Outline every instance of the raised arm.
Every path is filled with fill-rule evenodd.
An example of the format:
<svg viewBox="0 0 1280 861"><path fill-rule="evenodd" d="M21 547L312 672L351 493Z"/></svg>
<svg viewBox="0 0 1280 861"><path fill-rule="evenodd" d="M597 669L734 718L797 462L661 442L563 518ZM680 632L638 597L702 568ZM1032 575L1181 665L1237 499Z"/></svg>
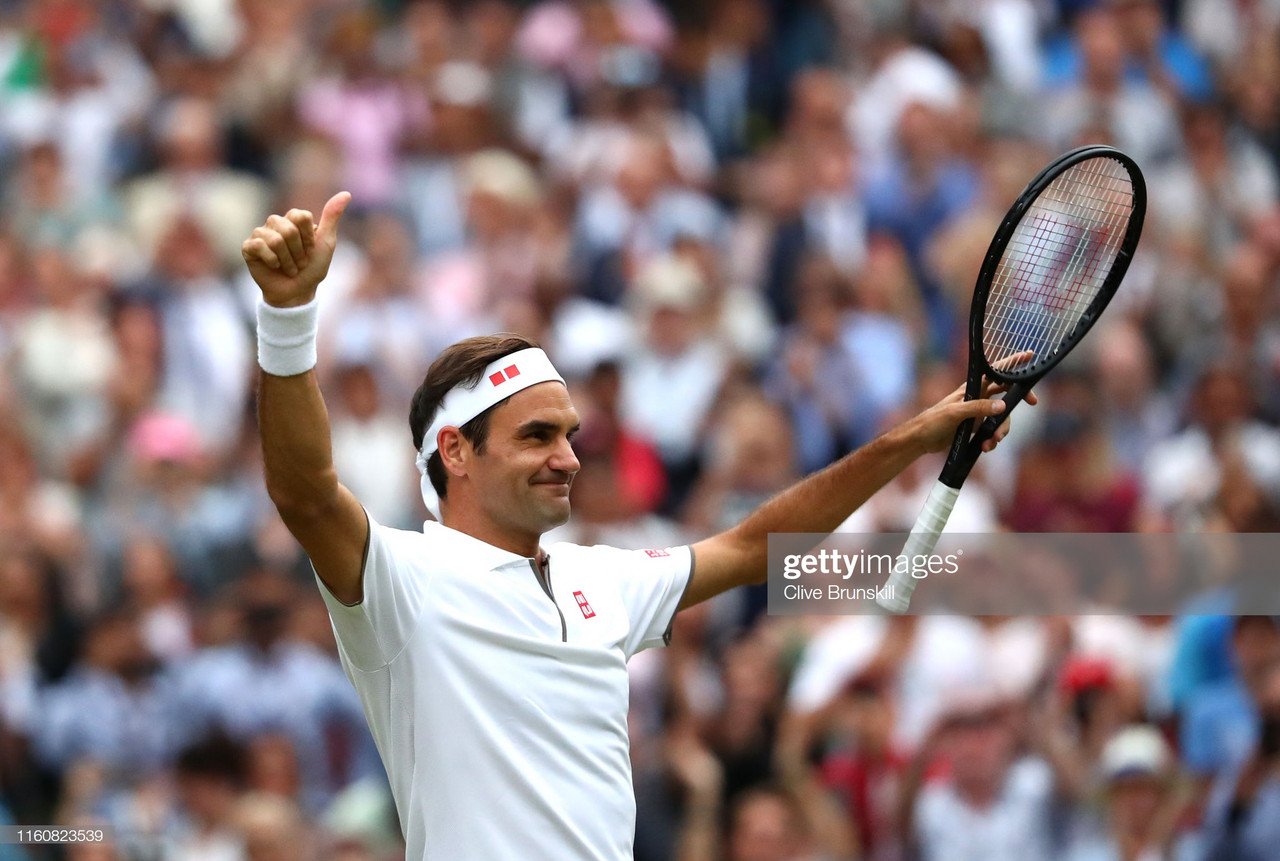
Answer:
<svg viewBox="0 0 1280 861"><path fill-rule="evenodd" d="M345 191L328 200L317 226L310 211L294 209L283 216L273 215L244 242L241 252L266 304L260 314L260 361L277 372L261 372L258 409L267 490L282 519L309 556L321 580L340 601L356 604L361 599L361 566L369 528L365 511L351 493L339 483L333 463L328 417L313 367L289 374L291 361L280 356L294 356L308 337L314 342L314 332L298 334L284 330L295 327L306 330L309 306L329 268L337 240L338 223L351 198ZM274 349L276 361L266 360ZM263 345L263 341L274 341L276 346Z"/></svg>
<svg viewBox="0 0 1280 861"><path fill-rule="evenodd" d="M1003 402L982 398L964 402L962 386L942 401L824 469L795 484L755 510L738 525L693 545L695 573L679 609L697 604L731 588L765 581L767 572L767 540L769 533L829 533L920 455L945 449L960 423L969 418L981 419L1003 410ZM1009 431L1008 421L984 447L989 451ZM1036 403L1034 395L1028 395L1027 403ZM988 394L997 390L990 386Z"/></svg>

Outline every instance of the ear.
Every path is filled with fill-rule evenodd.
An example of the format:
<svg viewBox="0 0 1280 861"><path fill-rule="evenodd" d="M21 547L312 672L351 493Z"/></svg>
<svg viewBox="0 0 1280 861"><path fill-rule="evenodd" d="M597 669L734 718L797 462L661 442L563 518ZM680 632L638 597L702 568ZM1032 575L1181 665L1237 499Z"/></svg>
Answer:
<svg viewBox="0 0 1280 861"><path fill-rule="evenodd" d="M446 427L440 431L437 439L442 465L449 474L460 477L466 475L468 462L473 450L468 442L456 428Z"/></svg>

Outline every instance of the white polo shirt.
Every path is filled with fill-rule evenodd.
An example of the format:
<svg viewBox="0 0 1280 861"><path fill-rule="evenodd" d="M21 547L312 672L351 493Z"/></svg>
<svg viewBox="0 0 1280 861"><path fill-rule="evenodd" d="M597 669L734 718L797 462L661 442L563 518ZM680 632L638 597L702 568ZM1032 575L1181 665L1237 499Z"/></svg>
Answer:
<svg viewBox="0 0 1280 861"><path fill-rule="evenodd" d="M371 520L361 604L345 606L320 584L336 633L342 664L357 690L388 775L407 845L406 858L451 861L631 861L635 812L627 733L628 689L627 659L644 648L665 644L670 623L693 572L690 548L638 551L560 544L548 546L547 585L532 561L431 521L422 533L386 528Z"/></svg>

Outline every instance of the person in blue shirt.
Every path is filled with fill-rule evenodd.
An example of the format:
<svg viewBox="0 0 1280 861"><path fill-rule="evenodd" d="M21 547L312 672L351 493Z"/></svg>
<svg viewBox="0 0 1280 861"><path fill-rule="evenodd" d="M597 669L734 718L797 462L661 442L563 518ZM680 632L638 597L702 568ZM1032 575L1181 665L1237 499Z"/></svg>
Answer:
<svg viewBox="0 0 1280 861"><path fill-rule="evenodd" d="M1233 676L1203 688L1188 700L1181 727L1181 744L1183 759L1188 769L1206 781L1246 758L1258 739L1259 725L1257 703L1265 685L1280 665L1280 630L1272 616L1245 616L1235 617L1231 633L1231 650L1235 672Z"/></svg>
<svg viewBox="0 0 1280 861"><path fill-rule="evenodd" d="M1204 102L1213 96L1214 84L1209 65L1184 35L1169 26L1163 10L1155 0L1091 0L1077 5L1072 24L1079 26L1082 18L1104 16L1109 19L1108 24L1119 31L1127 47L1128 57L1126 77L1133 83L1144 83L1187 100ZM1065 86L1079 79L1082 72L1082 61L1073 28L1050 39L1045 47L1043 70L1044 83L1049 88Z"/></svg>
<svg viewBox="0 0 1280 861"><path fill-rule="evenodd" d="M1272 664L1258 692L1257 706L1259 717L1257 734L1246 759L1226 771L1215 781L1204 818L1203 837L1204 858L1208 861L1263 861L1276 858L1276 847L1280 845L1280 664Z"/></svg>

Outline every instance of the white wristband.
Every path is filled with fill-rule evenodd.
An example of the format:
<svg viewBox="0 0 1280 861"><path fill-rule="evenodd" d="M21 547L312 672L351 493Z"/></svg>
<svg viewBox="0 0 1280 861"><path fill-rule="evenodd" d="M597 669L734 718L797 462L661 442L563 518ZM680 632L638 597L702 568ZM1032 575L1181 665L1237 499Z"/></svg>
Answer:
<svg viewBox="0 0 1280 861"><path fill-rule="evenodd" d="M258 361L262 370L271 375L284 377L299 375L313 368L317 362L318 302L314 299L305 305L290 307L276 307L259 300L257 314Z"/></svg>

